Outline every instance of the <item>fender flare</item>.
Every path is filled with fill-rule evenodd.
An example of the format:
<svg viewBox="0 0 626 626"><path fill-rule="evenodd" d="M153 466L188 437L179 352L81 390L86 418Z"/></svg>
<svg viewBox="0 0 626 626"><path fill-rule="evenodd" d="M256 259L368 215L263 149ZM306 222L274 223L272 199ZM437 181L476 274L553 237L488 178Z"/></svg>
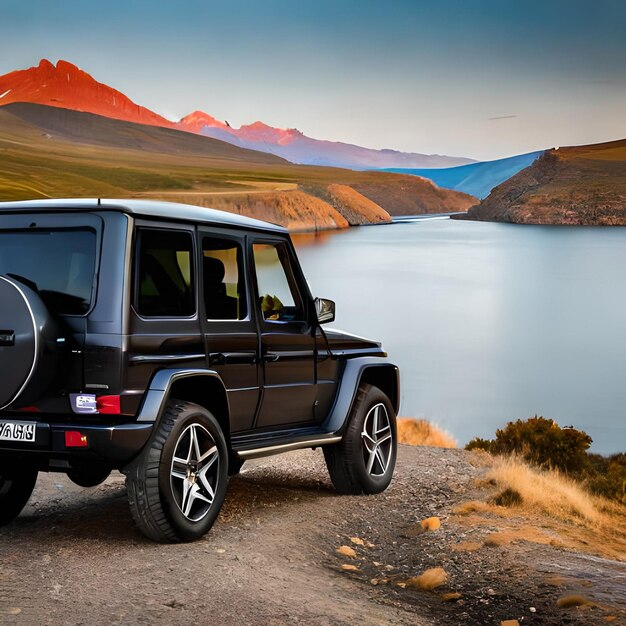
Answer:
<svg viewBox="0 0 626 626"><path fill-rule="evenodd" d="M153 427L143 446L121 471L128 477L136 475L142 463L149 451L157 430L156 426L163 415L173 384L178 380L202 376L213 379L217 379L224 390L228 413L230 410L228 404L228 396L223 382L218 373L213 370L168 368L157 371L152 378L146 391L137 416L137 423L152 423Z"/></svg>
<svg viewBox="0 0 626 626"><path fill-rule="evenodd" d="M137 422L151 422L156 424L160 419L170 396L170 392L172 387L175 382L182 379L203 376L217 380L223 389L226 399L229 415L230 411L228 404L228 395L224 384L219 374L215 370L195 369L168 368L157 371L154 375L146 391L137 416Z"/></svg>
<svg viewBox="0 0 626 626"><path fill-rule="evenodd" d="M392 378L393 391L390 400L397 415L399 409L400 397L400 376L398 367L386 359L379 357L359 357L346 360L345 366L335 401L331 410L323 425L324 430L331 433L341 433L345 427L356 396L357 391L365 373L374 369L385 368Z"/></svg>

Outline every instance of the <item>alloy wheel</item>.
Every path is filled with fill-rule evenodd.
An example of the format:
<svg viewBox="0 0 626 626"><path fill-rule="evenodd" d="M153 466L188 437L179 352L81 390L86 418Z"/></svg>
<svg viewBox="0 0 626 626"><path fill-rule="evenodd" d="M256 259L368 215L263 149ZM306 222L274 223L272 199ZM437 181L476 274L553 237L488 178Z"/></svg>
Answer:
<svg viewBox="0 0 626 626"><path fill-rule="evenodd" d="M214 501L219 479L219 452L214 439L206 428L199 424L195 423L188 426L181 434L176 444L172 461L170 475L170 481L173 495L177 505L185 517L192 522L197 522L203 519L208 513Z"/></svg>
<svg viewBox="0 0 626 626"><path fill-rule="evenodd" d="M363 454L367 473L372 476L383 476L386 472L392 456L393 446L393 436L391 427L391 423L387 409L383 403L378 403L370 409L365 418L361 435L363 443Z"/></svg>

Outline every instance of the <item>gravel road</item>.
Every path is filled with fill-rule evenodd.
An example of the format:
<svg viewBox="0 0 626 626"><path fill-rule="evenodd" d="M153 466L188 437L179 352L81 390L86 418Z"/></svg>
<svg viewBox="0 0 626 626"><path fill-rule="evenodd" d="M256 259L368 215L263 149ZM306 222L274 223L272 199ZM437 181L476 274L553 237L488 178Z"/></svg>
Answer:
<svg viewBox="0 0 626 626"><path fill-rule="evenodd" d="M42 474L29 505L15 523L0 530L0 623L14 624L250 624L473 624L500 624L501 620L516 619L522 624L575 624L626 623L626 571L623 563L585 557L549 546L524 543L465 552L451 547L460 542L472 543L490 529L461 526L450 512L455 505L473 498L474 481L484 470L471 454L462 451L400 446L397 473L389 490L375 497L338 497L330 486L321 451L303 451L246 463L241 474L231 479L226 502L216 525L204 539L193 544L160 545L149 542L134 528L127 506L123 477L117 473L96 489L81 489L59 474ZM431 592L402 587L403 582L431 567L443 566L449 576L446 583ZM582 593L595 604L577 608L559 609L555 601L565 593ZM442 521L439 530L415 535L416 522L435 515ZM357 551L354 559L335 553L344 544Z"/></svg>

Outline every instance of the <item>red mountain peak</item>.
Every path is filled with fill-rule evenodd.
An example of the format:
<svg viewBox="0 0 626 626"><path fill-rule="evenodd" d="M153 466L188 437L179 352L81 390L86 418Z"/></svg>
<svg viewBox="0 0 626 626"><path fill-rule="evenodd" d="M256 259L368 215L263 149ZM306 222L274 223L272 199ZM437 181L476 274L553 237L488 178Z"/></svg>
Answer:
<svg viewBox="0 0 626 626"><path fill-rule="evenodd" d="M0 76L0 106L16 102L28 102L92 113L115 119L156 126L173 127L172 123L159 115L134 103L122 93L104 84L97 82L93 77L70 62L59 60L56 65L43 58L37 66L24 70L19 70Z"/></svg>
<svg viewBox="0 0 626 626"><path fill-rule="evenodd" d="M55 68L54 64L52 64L49 60L45 59L41 59L39 64L38 67L40 69L45 69L54 70Z"/></svg>
<svg viewBox="0 0 626 626"><path fill-rule="evenodd" d="M218 120L209 114L202 111L197 110L182 118L178 123L179 127L189 132L199 133L204 127L213 127L225 129L230 129L230 125Z"/></svg>
<svg viewBox="0 0 626 626"><path fill-rule="evenodd" d="M286 145L290 143L297 137L303 135L297 129L285 129L270 126L260 121L247 125L242 125L237 132L238 136L250 140L259 142L274 143L281 145Z"/></svg>

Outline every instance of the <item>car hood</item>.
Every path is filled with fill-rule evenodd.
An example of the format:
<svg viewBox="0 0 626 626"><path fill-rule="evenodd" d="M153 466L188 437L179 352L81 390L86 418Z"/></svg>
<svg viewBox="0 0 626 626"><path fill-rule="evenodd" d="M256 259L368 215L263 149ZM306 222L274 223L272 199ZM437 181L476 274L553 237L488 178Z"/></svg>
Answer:
<svg viewBox="0 0 626 626"><path fill-rule="evenodd" d="M324 329L331 351L337 356L366 356L368 355L386 357L387 355L382 348L381 343L345 332L338 329Z"/></svg>

